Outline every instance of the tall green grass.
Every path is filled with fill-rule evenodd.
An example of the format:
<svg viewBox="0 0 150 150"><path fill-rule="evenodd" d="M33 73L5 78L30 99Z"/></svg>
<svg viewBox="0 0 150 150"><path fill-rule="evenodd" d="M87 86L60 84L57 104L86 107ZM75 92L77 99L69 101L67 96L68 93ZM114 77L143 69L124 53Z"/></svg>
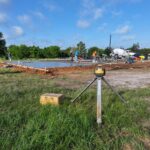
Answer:
<svg viewBox="0 0 150 150"><path fill-rule="evenodd" d="M128 143L135 146L136 149L144 149L142 142L139 142L138 137L149 136L148 130L142 126L142 120L146 120L150 115L147 110L148 106L146 102L144 102L143 98L150 96L150 89L144 89L126 90L122 91L123 95L130 102L126 105L122 104L118 98L110 91L105 86L103 90L103 123L101 127L98 127L96 123L96 89L93 87L83 94L75 104L71 104L70 100L76 96L80 89L76 91L68 88L55 86L55 79L41 79L40 76L20 73L21 74L8 74L6 71L6 74L0 74L0 145L1 149L52 149L64 150L73 149L79 150L98 149L102 150L109 149L119 150L122 149L124 144ZM66 103L60 106L40 106L39 101L40 95L48 92L63 93L65 96ZM69 83L69 80L65 81Z"/></svg>
<svg viewBox="0 0 150 150"><path fill-rule="evenodd" d="M6 60L4 58L0 58L0 63L2 63Z"/></svg>

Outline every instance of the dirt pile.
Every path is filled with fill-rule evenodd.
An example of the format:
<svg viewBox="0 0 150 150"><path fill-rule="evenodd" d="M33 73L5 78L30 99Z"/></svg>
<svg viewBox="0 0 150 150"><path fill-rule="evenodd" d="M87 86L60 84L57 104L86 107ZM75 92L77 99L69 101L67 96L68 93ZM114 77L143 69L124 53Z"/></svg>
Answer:
<svg viewBox="0 0 150 150"><path fill-rule="evenodd" d="M42 68L42 69L30 67L17 65L13 65L14 68L18 71L33 73L40 74L48 74L54 76L63 74L74 72L90 70L95 68L95 65L87 66L81 66L71 67L55 68ZM150 68L150 62L139 62L132 64L116 63L118 64L111 63L107 64L103 64L103 67L107 70L116 70L120 69L141 68ZM0 65L4 65L2 64L0 64Z"/></svg>

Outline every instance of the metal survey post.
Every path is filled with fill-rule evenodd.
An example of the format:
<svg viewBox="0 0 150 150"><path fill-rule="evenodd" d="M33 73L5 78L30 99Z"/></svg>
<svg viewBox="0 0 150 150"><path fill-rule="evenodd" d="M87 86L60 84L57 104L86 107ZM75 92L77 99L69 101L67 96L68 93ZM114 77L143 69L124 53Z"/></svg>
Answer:
<svg viewBox="0 0 150 150"><path fill-rule="evenodd" d="M97 123L99 126L102 122L102 81L100 76L98 79L97 77Z"/></svg>
<svg viewBox="0 0 150 150"><path fill-rule="evenodd" d="M90 82L90 84L86 86L84 90L80 92L78 96L71 101L73 103L89 88L97 79L97 123L99 127L102 123L102 82L103 80L105 84L106 82L106 84L120 99L123 103L124 103L128 102L124 99L124 97L119 94L107 81L104 77L105 75L105 70L101 64L98 64L95 68L94 72L95 76L96 76L92 82Z"/></svg>
<svg viewBox="0 0 150 150"><path fill-rule="evenodd" d="M98 64L94 71L94 73L97 79L97 123L99 127L101 123L102 125L102 78L105 74L105 69L101 67L103 66L99 64L99 66Z"/></svg>

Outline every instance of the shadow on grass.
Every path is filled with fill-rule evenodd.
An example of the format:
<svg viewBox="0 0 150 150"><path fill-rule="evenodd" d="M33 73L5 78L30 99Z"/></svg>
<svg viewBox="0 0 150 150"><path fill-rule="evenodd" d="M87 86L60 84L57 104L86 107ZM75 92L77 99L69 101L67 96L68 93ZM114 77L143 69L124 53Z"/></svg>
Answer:
<svg viewBox="0 0 150 150"><path fill-rule="evenodd" d="M71 103L72 97L68 96L64 96L63 101L61 101L61 104L66 106L67 104L67 106L73 103Z"/></svg>
<svg viewBox="0 0 150 150"><path fill-rule="evenodd" d="M7 71L9 72L5 71L7 72L0 72L0 74L4 75L5 74L11 74L22 73L19 71L15 71L11 72Z"/></svg>
<svg viewBox="0 0 150 150"><path fill-rule="evenodd" d="M0 74L8 74L21 73L21 71L15 70L8 68L0 68Z"/></svg>

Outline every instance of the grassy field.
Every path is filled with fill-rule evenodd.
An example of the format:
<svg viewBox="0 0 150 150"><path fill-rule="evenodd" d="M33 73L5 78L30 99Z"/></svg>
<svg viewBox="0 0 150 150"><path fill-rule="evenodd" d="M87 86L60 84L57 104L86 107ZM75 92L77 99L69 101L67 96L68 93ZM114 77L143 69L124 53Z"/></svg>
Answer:
<svg viewBox="0 0 150 150"><path fill-rule="evenodd" d="M120 91L129 103L126 105L122 104L118 98L109 90L105 86L103 92L103 125L99 128L96 123L96 87L90 88L75 104L71 104L70 100L76 96L82 88L78 89L69 88L60 86L56 86L55 82L61 81L72 82L75 84L80 84L75 81L71 81L67 78L63 77L59 77L54 79L44 78L38 75L34 75L14 72L9 69L0 69L0 142L0 149L46 149L69 150L67 149L86 150L91 149L106 150L135 149L140 150L148 148L148 141L150 138L150 130L149 126L145 126L145 122L150 118L149 108L150 88L129 90L122 90ZM41 106L39 103L40 94L48 93L61 93L65 95L66 103L58 107L50 106Z"/></svg>

